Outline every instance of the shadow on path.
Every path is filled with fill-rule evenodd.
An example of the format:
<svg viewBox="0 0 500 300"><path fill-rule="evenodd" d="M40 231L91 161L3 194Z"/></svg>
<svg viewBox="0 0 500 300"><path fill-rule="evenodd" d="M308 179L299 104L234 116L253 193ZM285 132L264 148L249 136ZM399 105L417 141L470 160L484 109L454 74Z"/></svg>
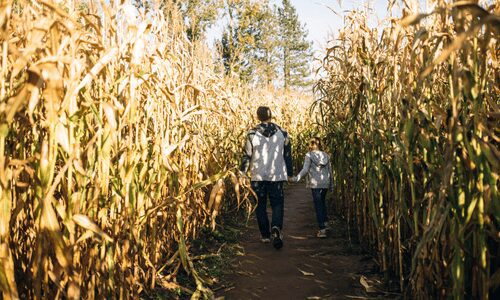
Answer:
<svg viewBox="0 0 500 300"><path fill-rule="evenodd" d="M284 247L276 251L271 244L264 244L260 242L260 236L254 217L250 220L248 229L241 237L242 255L235 259L231 273L226 276L230 287L218 292L218 296L223 296L228 300L239 299L368 299L362 287L359 282L361 274L372 273L377 269L374 262L369 255L360 254L359 249L352 249L346 237L345 224L339 219L330 220L332 225L327 238L323 239L316 238L317 227L311 193L303 184L289 185L285 193L284 242Z"/></svg>

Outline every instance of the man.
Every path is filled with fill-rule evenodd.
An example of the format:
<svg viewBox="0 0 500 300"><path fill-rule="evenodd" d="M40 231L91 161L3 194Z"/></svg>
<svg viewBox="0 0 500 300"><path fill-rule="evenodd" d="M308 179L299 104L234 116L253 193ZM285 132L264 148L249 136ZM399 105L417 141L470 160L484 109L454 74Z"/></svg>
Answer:
<svg viewBox="0 0 500 300"><path fill-rule="evenodd" d="M293 175L292 164L291 144L287 132L283 130L277 125L271 122L272 117L270 107L262 106L257 109L257 117L261 123L248 132L240 171L244 174L250 171L251 179L251 186L257 196L258 200L256 215L261 236L261 241L265 243L270 242L272 237L273 246L279 250L283 245L283 239L282 232L283 224L284 202L283 186L288 177ZM269 221L267 213L267 198L269 198L272 209L271 230L269 226Z"/></svg>

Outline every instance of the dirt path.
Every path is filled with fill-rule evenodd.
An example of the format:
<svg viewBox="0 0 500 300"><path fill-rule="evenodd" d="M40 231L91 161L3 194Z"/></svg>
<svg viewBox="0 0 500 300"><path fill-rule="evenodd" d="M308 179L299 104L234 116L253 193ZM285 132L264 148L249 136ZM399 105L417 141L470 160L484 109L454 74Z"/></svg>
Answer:
<svg viewBox="0 0 500 300"><path fill-rule="evenodd" d="M264 244L260 242L259 235L255 218L250 220L248 229L244 234L241 242L242 254L234 263L232 273L225 278L229 281L229 288L218 292L218 296L223 296L227 299L270 299L274 300L283 299L367 299L359 282L360 275L374 269L374 263L369 256L363 255L349 246L343 222L339 219L329 220L333 223L327 239L319 239L315 237L317 228L312 199L309 189L305 188L303 184L289 185L285 193L284 246L281 250L275 250L271 244Z"/></svg>

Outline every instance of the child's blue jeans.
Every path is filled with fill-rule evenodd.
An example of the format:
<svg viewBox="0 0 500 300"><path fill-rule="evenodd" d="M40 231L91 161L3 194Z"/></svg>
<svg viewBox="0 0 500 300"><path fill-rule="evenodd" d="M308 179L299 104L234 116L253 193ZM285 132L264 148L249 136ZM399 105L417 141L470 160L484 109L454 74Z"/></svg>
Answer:
<svg viewBox="0 0 500 300"><path fill-rule="evenodd" d="M327 221L327 214L325 200L327 189L319 188L311 188L315 208L316 212L317 221L320 229L325 229L325 225Z"/></svg>

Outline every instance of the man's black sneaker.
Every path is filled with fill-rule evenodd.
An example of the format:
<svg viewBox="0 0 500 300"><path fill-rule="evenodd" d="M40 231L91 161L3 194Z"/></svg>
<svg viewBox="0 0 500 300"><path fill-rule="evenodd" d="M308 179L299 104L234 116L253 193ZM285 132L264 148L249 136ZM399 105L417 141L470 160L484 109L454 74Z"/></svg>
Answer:
<svg viewBox="0 0 500 300"><path fill-rule="evenodd" d="M273 245L276 249L279 249L283 247L283 237L281 231L278 227L274 226L271 231L271 233Z"/></svg>

